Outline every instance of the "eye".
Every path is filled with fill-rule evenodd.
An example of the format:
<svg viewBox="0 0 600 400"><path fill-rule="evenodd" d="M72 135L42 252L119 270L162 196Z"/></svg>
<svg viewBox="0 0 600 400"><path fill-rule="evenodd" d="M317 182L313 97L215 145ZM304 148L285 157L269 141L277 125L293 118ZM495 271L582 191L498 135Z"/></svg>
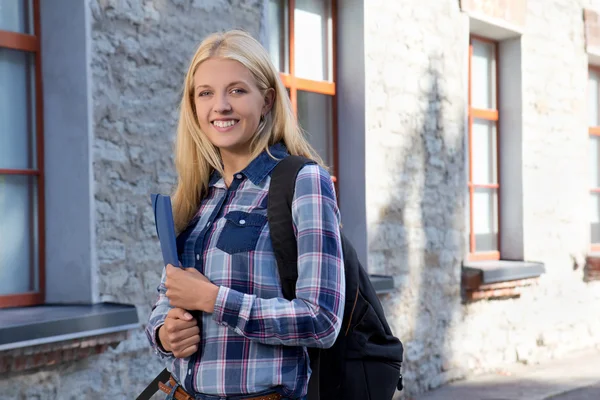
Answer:
<svg viewBox="0 0 600 400"><path fill-rule="evenodd" d="M247 93L246 90L239 88L234 88L236 89L232 89L231 92L233 94L242 94Z"/></svg>
<svg viewBox="0 0 600 400"><path fill-rule="evenodd" d="M202 91L198 93L198 97L204 97L210 95L211 92L209 91Z"/></svg>

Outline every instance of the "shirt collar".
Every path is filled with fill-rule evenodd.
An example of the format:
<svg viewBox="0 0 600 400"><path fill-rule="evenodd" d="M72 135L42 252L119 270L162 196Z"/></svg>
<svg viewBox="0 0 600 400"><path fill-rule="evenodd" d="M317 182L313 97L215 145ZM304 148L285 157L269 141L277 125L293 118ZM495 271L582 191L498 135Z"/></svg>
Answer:
<svg viewBox="0 0 600 400"><path fill-rule="evenodd" d="M288 154L286 146L280 142L269 147L269 151L271 155L265 150L259 154L256 158L251 161L249 165L245 168L240 173L247 177L254 185L258 185L269 175L280 159L285 158ZM213 171L209 181L209 186L221 186L216 184L221 180L221 176L217 171Z"/></svg>

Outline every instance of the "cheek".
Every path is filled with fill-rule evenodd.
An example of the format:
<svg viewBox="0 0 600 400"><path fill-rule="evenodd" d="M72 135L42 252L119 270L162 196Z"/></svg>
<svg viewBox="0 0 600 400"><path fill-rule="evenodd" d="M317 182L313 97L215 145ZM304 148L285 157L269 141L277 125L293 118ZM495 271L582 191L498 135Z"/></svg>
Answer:
<svg viewBox="0 0 600 400"><path fill-rule="evenodd" d="M194 114L195 116L197 121L201 124L203 124L207 123L207 119L206 115L205 108L201 102L200 104L197 100L194 103L194 109L195 107Z"/></svg>

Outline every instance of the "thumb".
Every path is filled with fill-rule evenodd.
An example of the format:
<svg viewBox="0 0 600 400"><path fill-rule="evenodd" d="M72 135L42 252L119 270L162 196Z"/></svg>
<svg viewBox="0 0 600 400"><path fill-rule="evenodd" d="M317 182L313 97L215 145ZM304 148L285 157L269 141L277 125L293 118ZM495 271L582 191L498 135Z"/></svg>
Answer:
<svg viewBox="0 0 600 400"><path fill-rule="evenodd" d="M189 321L193 319L193 316L187 311L183 309L179 308L176 308L172 310L173 317L176 318L184 320Z"/></svg>

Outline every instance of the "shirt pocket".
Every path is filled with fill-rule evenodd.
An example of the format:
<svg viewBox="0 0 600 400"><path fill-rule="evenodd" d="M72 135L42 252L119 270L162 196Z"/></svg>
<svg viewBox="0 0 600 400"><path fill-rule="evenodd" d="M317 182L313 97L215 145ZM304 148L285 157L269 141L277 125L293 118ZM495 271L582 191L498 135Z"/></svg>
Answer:
<svg viewBox="0 0 600 400"><path fill-rule="evenodd" d="M239 211L232 211L225 215L226 223L218 239L216 247L229 254L233 254L243 252L248 252L255 249L262 230L267 221L267 217L264 215Z"/></svg>

